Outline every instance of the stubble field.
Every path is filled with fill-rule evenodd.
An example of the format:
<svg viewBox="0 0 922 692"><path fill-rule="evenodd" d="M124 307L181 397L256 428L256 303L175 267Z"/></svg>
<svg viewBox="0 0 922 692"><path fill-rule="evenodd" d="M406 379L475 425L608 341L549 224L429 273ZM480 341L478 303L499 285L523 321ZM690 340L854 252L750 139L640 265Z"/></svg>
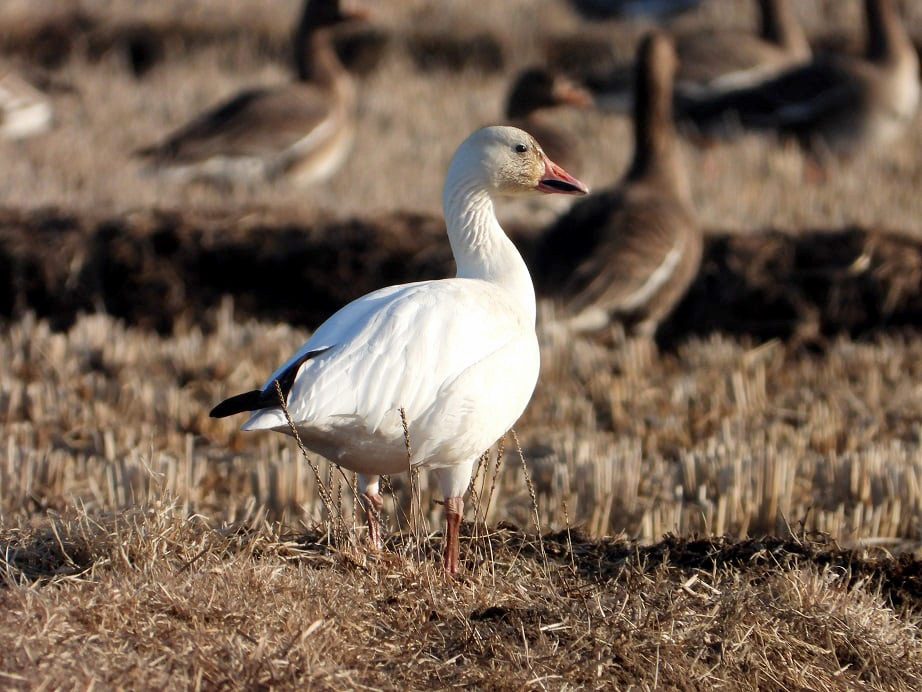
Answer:
<svg viewBox="0 0 922 692"><path fill-rule="evenodd" d="M240 87L286 80L285 41L298 4L290 0L142 4L105 0L13 2L0 19L0 49L9 60L42 63L58 115L54 131L23 143L0 142L5 174L0 182L0 299L0 412L4 431L0 459L0 676L5 687L418 688L712 687L917 689L922 683L922 564L922 383L921 122L894 146L832 170L824 185L806 183L799 151L753 138L703 151L686 148L699 217L710 238L702 275L665 329L658 352L615 333L604 339L574 338L560 330L552 297L540 302L541 375L534 399L512 434L486 456L473 481L462 545L463 577L448 583L437 568L441 514L424 478L393 477L385 511L391 534L385 554L368 555L352 498L352 479L278 435L239 433L239 421L208 419L209 407L229 394L258 385L338 305L376 286L446 274L452 269L438 214L442 174L453 148L471 129L499 118L505 85L516 68L538 61L573 34L612 40L611 59L629 57L644 25L583 24L561 2L504 0L472 15L466 3L414 0L381 6L374 21L387 40L360 76L360 130L354 153L335 180L312 188L184 189L143 173L129 154ZM593 154L578 175L597 187L616 181L631 155L630 125L623 115L585 111L560 113ZM797 6L814 36L856 27L858 3L802 3ZM676 28L752 22L750 3L720 1L679 20ZM529 207L504 210L527 257L537 218ZM922 12L907 3L910 31L922 35ZM59 49L47 56L50 29Z"/></svg>

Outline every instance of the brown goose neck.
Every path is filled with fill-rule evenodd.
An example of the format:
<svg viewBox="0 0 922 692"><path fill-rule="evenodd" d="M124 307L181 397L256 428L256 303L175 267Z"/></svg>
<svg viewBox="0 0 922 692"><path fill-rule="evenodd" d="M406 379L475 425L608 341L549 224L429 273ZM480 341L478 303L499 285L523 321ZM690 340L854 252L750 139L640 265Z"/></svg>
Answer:
<svg viewBox="0 0 922 692"><path fill-rule="evenodd" d="M329 87L333 86L345 75L345 70L339 60L332 43L331 32L329 28L315 28L299 27L295 34L294 45L296 73L300 81L314 83Z"/></svg>
<svg viewBox="0 0 922 692"><path fill-rule="evenodd" d="M809 45L805 34L793 11L791 4L788 0L759 0L761 28L760 26L760 34L763 39L780 46L792 52L805 52L809 51Z"/></svg>
<svg viewBox="0 0 922 692"><path fill-rule="evenodd" d="M510 95L507 101L505 111L506 118L515 120L525 118L532 114L536 109L535 105L531 99L526 95L514 90Z"/></svg>
<svg viewBox="0 0 922 692"><path fill-rule="evenodd" d="M865 0L865 9L867 32L867 59L874 62L889 63L899 62L908 53L914 49L902 24L896 8L891 0Z"/></svg>
<svg viewBox="0 0 922 692"><path fill-rule="evenodd" d="M656 65L650 54L639 56L634 93L634 130L635 148L634 157L627 176L629 180L654 178L662 181L675 191L679 191L683 187L679 180L681 165L673 123L672 84L671 71L662 65Z"/></svg>

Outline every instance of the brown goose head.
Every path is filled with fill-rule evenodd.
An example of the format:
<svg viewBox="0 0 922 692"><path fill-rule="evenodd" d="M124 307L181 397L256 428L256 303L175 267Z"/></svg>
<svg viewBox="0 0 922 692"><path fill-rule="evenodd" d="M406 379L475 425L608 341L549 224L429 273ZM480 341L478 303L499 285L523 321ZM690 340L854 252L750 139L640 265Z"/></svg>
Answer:
<svg viewBox="0 0 922 692"><path fill-rule="evenodd" d="M506 117L512 119L525 118L536 110L562 105L589 106L592 102L592 98L588 91L562 75L556 75L543 68L530 68L521 72L510 89L506 107Z"/></svg>
<svg viewBox="0 0 922 692"><path fill-rule="evenodd" d="M349 5L338 0L305 0L299 25L299 31L306 33L325 27L333 26L349 20L367 18L368 12L365 8L354 5Z"/></svg>
<svg viewBox="0 0 922 692"><path fill-rule="evenodd" d="M301 81L314 80L321 82L330 82L335 74L342 72L342 68L331 46L327 30L341 23L353 20L366 19L369 14L366 8L355 5L347 5L339 0L305 0L301 16L293 36L294 55L298 77Z"/></svg>

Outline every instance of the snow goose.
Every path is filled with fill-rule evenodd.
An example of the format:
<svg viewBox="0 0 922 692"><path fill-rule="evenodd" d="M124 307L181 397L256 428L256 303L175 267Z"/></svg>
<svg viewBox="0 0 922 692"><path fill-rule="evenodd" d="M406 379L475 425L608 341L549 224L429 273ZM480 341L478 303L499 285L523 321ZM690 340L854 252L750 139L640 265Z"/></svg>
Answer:
<svg viewBox="0 0 922 692"><path fill-rule="evenodd" d="M211 410L214 418L251 410L243 430L289 430L275 390L276 381L287 397L287 407L306 447L359 474L373 544L381 544L376 512L383 502L378 490L378 476L409 470L400 410L404 408L409 427L413 466L433 471L444 497L447 523L444 563L449 574L458 571L459 530L464 497L476 458L512 426L529 401L538 376L539 358L535 326L536 307L532 281L525 263L494 217L494 197L532 192L585 194L588 188L551 161L531 135L513 127L495 126L478 130L460 145L449 166L443 194L443 206L449 240L457 268L456 278L397 285L381 289L351 302L322 324L305 345L271 376L263 388L229 398Z"/></svg>
<svg viewBox="0 0 922 692"><path fill-rule="evenodd" d="M563 167L578 169L581 163L578 156L580 144L576 136L542 113L557 106L570 105L582 107L592 104L592 97L588 91L562 75L552 73L545 68L533 67L521 71L516 77L509 91L505 111L506 123L530 133L538 140L549 157Z"/></svg>
<svg viewBox="0 0 922 692"><path fill-rule="evenodd" d="M805 65L791 69L760 85L683 106L684 116L705 132L723 133L728 120L739 123L743 128L776 131L781 135L794 137L809 154L818 159L830 156L849 157L865 149L889 142L907 128L915 113L919 99L918 56L902 24L892 0L865 0L866 46L864 58L842 55L820 55Z"/></svg>
<svg viewBox="0 0 922 692"><path fill-rule="evenodd" d="M338 0L306 0L293 42L298 81L278 87L248 89L191 121L161 143L136 152L181 181L201 179L219 182L254 181L284 177L298 185L305 185L327 178L337 170L351 149L354 133L354 86L332 47L330 31L335 24L364 15L358 10L345 11Z"/></svg>
<svg viewBox="0 0 922 692"><path fill-rule="evenodd" d="M543 290L564 295L570 315L568 325L575 330L597 330L607 326L614 315L632 324L635 334L651 338L661 320L669 314L697 274L702 252L702 237L694 217L687 176L672 121L672 85L676 64L675 48L666 34L652 33L643 40L638 50L634 103L635 156L625 179L620 185L593 195L577 203L538 240L537 263Z"/></svg>

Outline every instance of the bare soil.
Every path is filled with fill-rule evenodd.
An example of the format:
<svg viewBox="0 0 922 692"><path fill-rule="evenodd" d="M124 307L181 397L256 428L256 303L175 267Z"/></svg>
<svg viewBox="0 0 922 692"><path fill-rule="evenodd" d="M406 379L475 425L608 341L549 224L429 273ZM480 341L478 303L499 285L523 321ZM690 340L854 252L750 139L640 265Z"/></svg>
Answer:
<svg viewBox="0 0 922 692"><path fill-rule="evenodd" d="M314 327L345 303L379 287L410 280L424 280L451 275L453 266L441 218L424 214L398 213L372 218L321 219L302 213L256 209L242 212L201 214L153 210L100 220L54 210L0 213L0 284L0 316L15 317L29 311L50 319L56 328L68 328L80 313L100 310L133 324L168 332L178 325L202 323L225 295L233 297L238 315ZM660 344L667 347L691 336L720 332L762 340L795 338L819 346L839 334L859 336L878 330L922 325L922 242L895 232L849 228L838 230L806 230L797 234L768 230L755 234L709 233L702 269L685 300L660 330ZM535 235L510 227L528 262Z"/></svg>

